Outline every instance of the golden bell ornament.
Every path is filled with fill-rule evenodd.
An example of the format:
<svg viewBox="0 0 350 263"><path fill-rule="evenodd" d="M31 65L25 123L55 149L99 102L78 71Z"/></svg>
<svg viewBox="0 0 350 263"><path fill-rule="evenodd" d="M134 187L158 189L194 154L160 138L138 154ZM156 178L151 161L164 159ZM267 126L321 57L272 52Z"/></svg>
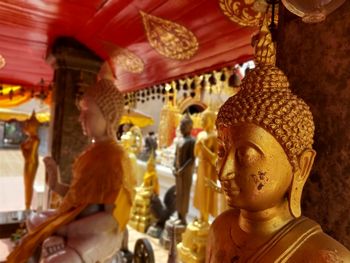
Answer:
<svg viewBox="0 0 350 263"><path fill-rule="evenodd" d="M346 0L282 0L282 2L289 11L302 18L302 21L306 23L316 23L321 22L325 20L326 16L335 10L343 4Z"/></svg>

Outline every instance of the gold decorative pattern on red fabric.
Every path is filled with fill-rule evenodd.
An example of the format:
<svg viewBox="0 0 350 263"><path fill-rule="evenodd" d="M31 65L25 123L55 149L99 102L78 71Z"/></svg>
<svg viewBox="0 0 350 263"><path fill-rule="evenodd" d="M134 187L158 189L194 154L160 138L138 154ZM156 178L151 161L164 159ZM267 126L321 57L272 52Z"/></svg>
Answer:
<svg viewBox="0 0 350 263"><path fill-rule="evenodd" d="M157 17L140 11L142 18L147 37L150 44L157 52L166 57L178 60L185 60L189 59L194 56L198 49L198 42L194 34L189 30L183 26L174 22Z"/></svg>
<svg viewBox="0 0 350 263"><path fill-rule="evenodd" d="M135 73L139 73L143 72L144 68L144 63L140 57L139 57L134 53L127 49L123 48L119 48L116 56L113 60L115 59L117 66L121 67L124 70L128 72Z"/></svg>
<svg viewBox="0 0 350 263"><path fill-rule="evenodd" d="M231 20L236 23L242 26L249 26L254 27L259 26L260 21L264 13L255 10L258 9L257 3L262 1L246 0L219 0L220 7L225 15Z"/></svg>

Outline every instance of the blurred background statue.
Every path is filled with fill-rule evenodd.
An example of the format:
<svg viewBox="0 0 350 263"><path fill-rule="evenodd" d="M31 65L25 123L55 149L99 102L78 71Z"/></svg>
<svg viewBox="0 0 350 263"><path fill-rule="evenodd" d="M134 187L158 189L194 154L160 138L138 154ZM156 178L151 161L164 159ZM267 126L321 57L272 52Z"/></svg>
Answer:
<svg viewBox="0 0 350 263"><path fill-rule="evenodd" d="M131 160L132 168L134 172L133 176L135 177L136 183L139 187L141 185L143 180L143 176L138 166L137 161L137 154L139 154L141 150L142 146L142 134L140 128L136 126L132 126L128 131L121 136L121 143L123 147L127 152L130 160Z"/></svg>
<svg viewBox="0 0 350 263"><path fill-rule="evenodd" d="M208 108L202 114L202 125L203 131L200 132L197 137L194 153L198 160L197 178L193 204L200 211L200 220L207 222L210 214L214 217L218 214L218 193L213 188L208 186L208 181L217 181L217 175L215 167L217 158L217 150L218 146L217 141L217 135L214 126L215 126L216 114Z"/></svg>
<svg viewBox="0 0 350 263"><path fill-rule="evenodd" d="M26 140L21 144L21 149L24 159L24 179L25 201L25 209L30 210L31 203L33 194L33 187L34 181L38 167L38 150L40 142L38 135L38 129L40 125L39 121L36 118L34 110L30 118L24 122L23 131L28 136Z"/></svg>
<svg viewBox="0 0 350 263"><path fill-rule="evenodd" d="M200 211L200 218L195 220L187 225L185 232L182 235L182 242L177 246L179 256L182 262L189 262L204 263L207 238L209 231L209 225L208 221L209 215L216 216L218 212L218 202L222 199L217 198L220 194L211 187L210 186L209 182L213 182L216 183L217 179L216 169L215 168L217 157L217 136L214 128L216 117L216 113L208 108L201 114L201 125L203 129L197 136L197 138L194 149L194 153L198 160L197 178L194 196L194 206Z"/></svg>
<svg viewBox="0 0 350 263"><path fill-rule="evenodd" d="M151 199L154 195L159 197L159 184L156 169L156 165L153 152L151 155L147 163L147 169L144 175L143 182L140 187L136 187L136 193L134 202L129 223L129 225L140 232L146 232L153 220L152 215L150 208Z"/></svg>
<svg viewBox="0 0 350 263"><path fill-rule="evenodd" d="M195 139L191 135L193 124L192 120L187 113L182 119L180 123L180 131L182 136L177 142L176 146L174 166L173 173L175 177L176 185L176 207L178 214L178 218L182 224L186 225L186 217L188 212L189 204L190 192L192 184L192 178L194 170L194 151Z"/></svg>
<svg viewBox="0 0 350 263"><path fill-rule="evenodd" d="M122 147L117 144L116 137L116 129L123 111L124 104L122 95L111 80L102 79L87 91L79 105L81 111L79 121L81 122L84 134L90 138L92 143L78 157L73 166L73 179L70 186L62 184L59 179L59 170L54 160L50 157L44 158L48 180L48 184L51 189L65 198L57 210L49 211L34 215L27 221L28 233L7 259L7 263L25 263L42 242L41 262L104 262L110 259L120 248L132 204L134 183L131 166L128 158Z"/></svg>
<svg viewBox="0 0 350 263"><path fill-rule="evenodd" d="M154 132L152 131L148 133L148 134L145 138L144 142L144 146L138 158L144 161L145 161L149 159L152 153L154 154L154 157L156 157L156 151L158 146L157 139Z"/></svg>

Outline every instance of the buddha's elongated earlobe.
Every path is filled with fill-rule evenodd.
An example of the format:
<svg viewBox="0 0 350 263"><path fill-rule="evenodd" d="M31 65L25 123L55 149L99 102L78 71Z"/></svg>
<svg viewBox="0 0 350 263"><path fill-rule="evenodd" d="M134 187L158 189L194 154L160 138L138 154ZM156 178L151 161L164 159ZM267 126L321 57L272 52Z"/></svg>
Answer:
<svg viewBox="0 0 350 263"><path fill-rule="evenodd" d="M316 153L313 149L307 149L299 156L299 168L295 172L293 177L291 186L289 192L289 205L290 211L295 218L300 217L301 213L301 199L302 193L305 183L309 176L314 160Z"/></svg>

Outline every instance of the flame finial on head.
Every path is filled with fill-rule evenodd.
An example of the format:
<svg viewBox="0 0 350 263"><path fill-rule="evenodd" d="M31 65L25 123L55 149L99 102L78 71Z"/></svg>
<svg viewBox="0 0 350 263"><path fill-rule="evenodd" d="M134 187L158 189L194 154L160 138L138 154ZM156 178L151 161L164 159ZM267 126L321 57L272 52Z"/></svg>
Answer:
<svg viewBox="0 0 350 263"><path fill-rule="evenodd" d="M274 42L272 40L272 36L267 24L267 19L265 18L256 39L255 50L254 62L257 64L271 65L275 65L276 59L276 50Z"/></svg>

